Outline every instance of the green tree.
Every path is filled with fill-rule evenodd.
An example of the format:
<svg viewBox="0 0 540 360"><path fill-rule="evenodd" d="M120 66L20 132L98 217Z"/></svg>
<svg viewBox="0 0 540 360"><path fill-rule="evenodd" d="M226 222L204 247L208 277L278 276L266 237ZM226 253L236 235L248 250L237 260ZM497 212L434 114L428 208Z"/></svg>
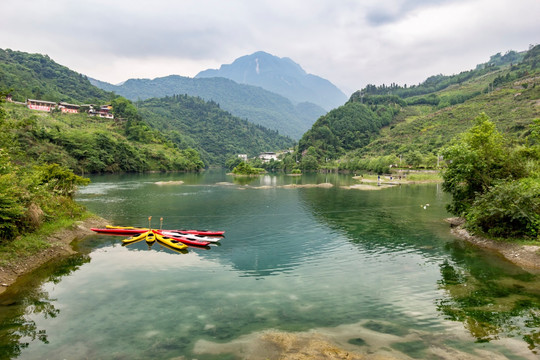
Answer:
<svg viewBox="0 0 540 360"><path fill-rule="evenodd" d="M240 175L256 175L260 173L262 169L252 167L252 166L243 161L237 165L233 170L232 172L235 174Z"/></svg>
<svg viewBox="0 0 540 360"><path fill-rule="evenodd" d="M113 100L111 104L113 108L113 113L116 117L123 118L131 120L141 120L136 107L128 100L122 97L118 97Z"/></svg>
<svg viewBox="0 0 540 360"><path fill-rule="evenodd" d="M54 193L63 196L72 197L76 189L77 185L85 185L89 183L90 179L76 175L68 169L64 168L57 164L48 164L36 167L39 185L43 185Z"/></svg>
<svg viewBox="0 0 540 360"><path fill-rule="evenodd" d="M444 150L443 155L449 165L443 173L443 190L452 195L452 202L447 207L449 211L455 215L462 216L469 210L477 195L483 194L497 181L511 176L510 168L507 163L508 157L504 139L484 112L475 119L475 125L468 131L463 134L450 146Z"/></svg>
<svg viewBox="0 0 540 360"><path fill-rule="evenodd" d="M486 193L478 197L474 202L470 210L466 216L468 226L474 230L478 230L489 235L499 237L530 237L535 238L540 236L540 179L525 178L515 181L508 181L495 185Z"/></svg>

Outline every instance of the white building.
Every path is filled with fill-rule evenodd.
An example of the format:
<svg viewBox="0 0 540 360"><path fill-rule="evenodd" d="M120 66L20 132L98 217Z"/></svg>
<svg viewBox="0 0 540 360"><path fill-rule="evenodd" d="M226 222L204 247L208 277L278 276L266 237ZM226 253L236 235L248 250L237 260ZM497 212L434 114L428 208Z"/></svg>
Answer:
<svg viewBox="0 0 540 360"><path fill-rule="evenodd" d="M261 159L263 163L269 162L272 160L277 160L277 154L274 152L264 152L259 155L259 159Z"/></svg>

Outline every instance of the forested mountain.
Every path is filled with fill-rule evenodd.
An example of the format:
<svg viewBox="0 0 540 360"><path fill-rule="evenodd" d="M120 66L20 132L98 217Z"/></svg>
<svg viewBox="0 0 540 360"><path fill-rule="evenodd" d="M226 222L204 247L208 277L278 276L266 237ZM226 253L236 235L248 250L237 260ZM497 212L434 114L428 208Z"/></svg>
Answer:
<svg viewBox="0 0 540 360"><path fill-rule="evenodd" d="M218 165L224 165L227 159L241 153L252 157L266 151L275 151L288 148L294 145L294 141L287 137L282 136L277 132L236 117L221 109L216 102L207 102L202 99L185 95L175 95L162 98L148 99L137 103L140 113L152 126L166 134L168 138L181 148L192 147L198 150L206 163Z"/></svg>
<svg viewBox="0 0 540 360"><path fill-rule="evenodd" d="M14 129L13 137L29 148L24 151L33 152L31 156L45 163L57 162L79 173L160 170L197 170L203 166L224 164L228 156L244 153L254 156L263 151L272 151L287 148L293 145L294 141L262 126L251 124L219 108L219 104L188 96L178 96L162 100L155 99L138 102L137 107L128 100L113 93L99 89L90 83L86 77L56 63L46 56L8 50L0 52L0 91L9 91L15 100L24 101L31 96L40 100L65 101L77 104L112 104L115 121L91 117L86 114L64 115L56 111L50 114L33 112L21 105L14 106L8 116ZM18 126L28 121L27 131L20 132ZM226 79L218 79L222 82L234 83ZM18 124L16 118L27 119ZM163 134L151 127L164 130ZM204 159L203 163L195 147Z"/></svg>
<svg viewBox="0 0 540 360"><path fill-rule="evenodd" d="M216 102L225 110L237 117L245 119L251 122L277 131L281 134L298 140L304 132L308 130L318 117L327 112L322 108L313 104L302 103L294 105L291 101L282 96L255 86L240 84L226 78L205 78L197 79L173 75L164 77L151 79L130 79L119 85L113 85L97 80L91 79L92 84L108 91L112 91L133 101L144 100L150 98L185 94Z"/></svg>
<svg viewBox="0 0 540 360"><path fill-rule="evenodd" d="M12 89L11 93L14 100L24 102L28 98L52 101L61 101L71 103L87 103L102 104L111 100L115 95L102 90L90 84L89 80L84 76L58 64L45 55L0 49L0 90Z"/></svg>
<svg viewBox="0 0 540 360"><path fill-rule="evenodd" d="M197 74L195 78L203 78L224 77L241 84L247 84L261 87L269 91L282 95L295 103L310 102L318 105L327 110L343 104L346 100L346 95L329 81L318 76L306 73L298 64L288 58L281 58L264 52L260 51L253 54L244 56L237 59L231 64L224 64L218 69L208 69Z"/></svg>
<svg viewBox="0 0 540 360"><path fill-rule="evenodd" d="M338 167L344 169L358 169L379 170L391 164L434 167L437 162L437 156L453 137L469 128L476 117L483 112L494 122L499 130L517 142L523 142L530 131L529 125L540 116L538 101L540 97L539 62L540 46L535 46L527 52L519 53L511 51L504 55L499 54L492 56L489 62L479 65L473 70L450 76L436 75L415 86L383 85L379 86L369 85L353 94L347 103L320 118L299 142L299 151L317 158L320 166ZM327 160L336 160L333 165L327 164ZM383 162L383 167L377 167Z"/></svg>

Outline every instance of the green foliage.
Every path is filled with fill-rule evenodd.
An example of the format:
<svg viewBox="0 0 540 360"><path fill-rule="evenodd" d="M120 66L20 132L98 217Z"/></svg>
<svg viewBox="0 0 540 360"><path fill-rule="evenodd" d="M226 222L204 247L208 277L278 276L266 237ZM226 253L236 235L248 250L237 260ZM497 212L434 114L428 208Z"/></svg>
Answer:
<svg viewBox="0 0 540 360"><path fill-rule="evenodd" d="M476 196L485 193L496 181L508 178L511 174L507 165L507 155L501 134L496 130L494 125L484 113L475 119L476 125L464 134L442 153L449 165L443 174L443 190L452 194L452 203L448 206L448 210L455 215L462 216L468 211Z"/></svg>
<svg viewBox="0 0 540 360"><path fill-rule="evenodd" d="M448 167L443 174L443 189L452 195L452 201L448 208L450 212L466 218L468 228L492 236L510 238L525 237L540 238L540 145L511 148L484 113L476 119L476 125L445 151ZM536 136L533 128L531 136Z"/></svg>
<svg viewBox="0 0 540 360"><path fill-rule="evenodd" d="M16 174L12 173L8 173L6 174L0 174L0 240L8 238L13 238L18 232L18 227L25 213L25 208L20 201L21 189L16 185L17 183Z"/></svg>
<svg viewBox="0 0 540 360"><path fill-rule="evenodd" d="M73 195L78 185L86 185L90 183L89 179L76 175L69 170L57 164L44 164L46 165L37 166L36 168L38 179L38 185L43 185L48 190L61 196L73 197Z"/></svg>
<svg viewBox="0 0 540 360"><path fill-rule="evenodd" d="M29 150L27 146L22 146L17 139L21 133L29 134L30 138L38 123L35 119L26 118L19 122L13 120L11 112L3 111L0 115L0 164L0 243L5 243L11 241L19 234L39 228L43 222L52 222L63 217L73 218L82 214L83 208L71 199L77 185L87 184L89 180L76 175L68 169L57 164L41 164L32 156L25 152Z"/></svg>
<svg viewBox="0 0 540 360"><path fill-rule="evenodd" d="M125 97L133 101L144 100L151 98L160 98L177 94L185 94L195 97L199 97L209 102L214 101L224 110L241 119L247 119L251 122L269 129L277 130L281 134L295 139L299 139L302 135L325 110L315 104L307 103L294 104L286 98L257 86L240 84L228 79L220 77L210 78L191 78L174 75L153 79L131 79L118 86L95 82L97 86Z"/></svg>
<svg viewBox="0 0 540 360"><path fill-rule="evenodd" d="M111 103L115 117L127 119L135 121L137 120L141 120L140 115L139 115L136 107L128 100L122 97L116 97Z"/></svg>
<svg viewBox="0 0 540 360"><path fill-rule="evenodd" d="M364 158L360 158L354 157L341 162L340 165L340 169L345 170L352 171L356 171L360 170L369 172L373 172L379 174L386 174L390 173L391 167L399 164L399 158L392 155L375 157Z"/></svg>
<svg viewBox="0 0 540 360"><path fill-rule="evenodd" d="M256 168L243 161L242 160L232 171L233 173L237 175L257 175L265 171L263 170L265 169Z"/></svg>
<svg viewBox="0 0 540 360"><path fill-rule="evenodd" d="M62 101L74 103L100 103L107 102L114 97L114 94L106 92L91 85L86 77L56 63L47 56L16 51L0 49L0 89L12 89L13 100L24 102L28 98L55 101Z"/></svg>
<svg viewBox="0 0 540 360"><path fill-rule="evenodd" d="M244 162L240 157L236 156L232 156L226 161L225 166L227 169L232 170L236 167L243 162Z"/></svg>
<svg viewBox="0 0 540 360"><path fill-rule="evenodd" d="M529 126L538 116L537 102L540 97L540 85L538 81L540 46L535 46L525 53L510 52L505 55L496 55L489 62L479 65L476 69L449 76L437 75L416 86L383 85L379 86L369 85L353 94L346 106L352 103L362 104L372 111L377 107L387 107L392 115L378 128L366 128L356 134L351 131L337 131L327 120L337 109L320 118L300 141L299 146L301 152L311 146L315 148L319 166L328 167L327 159L338 159L336 164L340 169L380 171L385 167L374 164L386 156L399 157L401 161L393 163L403 167L422 168L434 168L445 165L444 159L440 157L442 150L451 140L471 127L471 118L484 111L497 127L509 140L522 145L529 134ZM349 115L345 111L335 123L344 122ZM364 118L376 123L377 115L368 115ZM531 143L537 141L530 137Z"/></svg>
<svg viewBox="0 0 540 360"><path fill-rule="evenodd" d="M382 101L381 105L375 104L364 104L352 98L347 104L331 111L317 120L317 121L309 131L305 133L301 140L299 141L298 150L304 157L307 149L311 147L317 150L312 154L318 162L328 159L335 159L345 154L346 151L356 149L367 145L370 141L372 136L376 134L382 127L387 125L391 122L392 118L399 110L398 104ZM308 159L311 168L312 159Z"/></svg>
<svg viewBox="0 0 540 360"><path fill-rule="evenodd" d="M504 66L514 64L519 62L525 57L525 53L518 53L514 51L509 51L503 56L499 53L491 57L489 62L477 66L475 70L464 71L456 75L445 76L441 74L428 77L423 83L407 87L407 85L401 86L394 83L388 86L384 85L378 86L368 84L365 89L353 94L351 98L356 97L373 95L396 96L402 98L408 98L421 95L432 94L428 96L418 98L409 104L429 103L433 105L438 105L438 101L433 93L446 89L453 85L460 85L472 79L481 77L491 72L498 70L500 66ZM459 103L464 101L456 97L455 104Z"/></svg>
<svg viewBox="0 0 540 360"><path fill-rule="evenodd" d="M290 147L295 143L291 139L279 135L277 131L270 130L235 117L219 108L215 102L207 102L201 99L185 95L179 95L158 99L151 99L138 102L138 106L141 113L151 126L163 132L177 146L181 148L187 144L191 144L201 153L201 157L205 163L213 165L224 165L228 159L239 154L247 154L252 157L266 151L272 151Z"/></svg>
<svg viewBox="0 0 540 360"><path fill-rule="evenodd" d="M492 187L489 192L477 197L474 201L473 205L466 216L468 227L473 230L478 230L491 236L516 238L525 236L535 238L540 238L540 178L525 178L515 181L503 182Z"/></svg>
<svg viewBox="0 0 540 360"><path fill-rule="evenodd" d="M5 137L4 146L9 146L12 155L20 162L34 161L40 164L56 163L81 174L88 173L118 172L167 171L181 170L186 171L197 171L204 166L198 153L189 147L180 149L158 132L142 121L134 120L121 121L91 117L85 114L64 114L54 117L44 113L37 117L34 112L23 107L12 104L5 104L9 110L9 118L5 125L4 133L0 133L0 138Z"/></svg>

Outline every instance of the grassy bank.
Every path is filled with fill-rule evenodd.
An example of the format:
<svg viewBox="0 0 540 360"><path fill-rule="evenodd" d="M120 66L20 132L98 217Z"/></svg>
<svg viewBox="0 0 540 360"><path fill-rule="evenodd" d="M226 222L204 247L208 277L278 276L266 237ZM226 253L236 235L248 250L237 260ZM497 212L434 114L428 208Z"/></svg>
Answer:
<svg viewBox="0 0 540 360"><path fill-rule="evenodd" d="M35 255L54 246L56 242L63 240L54 237L54 234L62 230L73 228L76 223L96 216L86 211L75 217L63 216L52 222L45 223L38 229L31 233L23 234L11 241L0 245L0 266L11 266L22 262L26 259Z"/></svg>

